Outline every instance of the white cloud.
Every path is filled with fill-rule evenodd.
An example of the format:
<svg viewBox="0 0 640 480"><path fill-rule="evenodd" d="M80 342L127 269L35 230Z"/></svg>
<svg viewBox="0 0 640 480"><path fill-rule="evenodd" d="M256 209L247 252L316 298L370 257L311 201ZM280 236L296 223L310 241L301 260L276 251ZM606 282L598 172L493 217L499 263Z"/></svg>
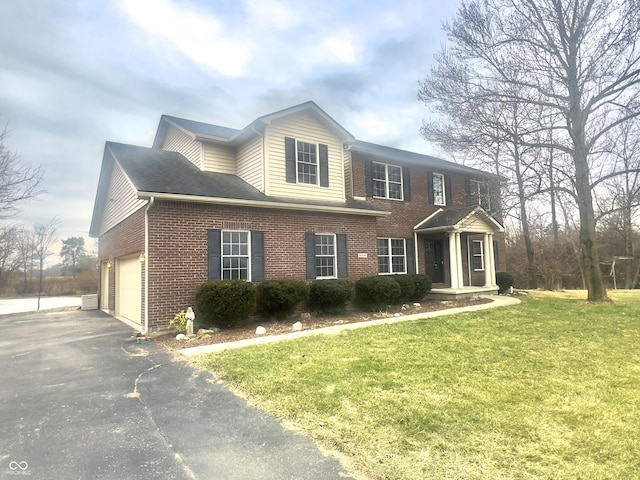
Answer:
<svg viewBox="0 0 640 480"><path fill-rule="evenodd" d="M347 30L342 30L337 33L327 37L321 42L321 47L327 50L333 58L337 59L341 63L352 65L356 64L360 61L362 49L356 42L351 32Z"/></svg>
<svg viewBox="0 0 640 480"><path fill-rule="evenodd" d="M243 5L251 23L259 26L263 26L269 28L275 28L279 30L285 30L294 26L300 21L300 17L292 10L281 2L268 0L243 0Z"/></svg>
<svg viewBox="0 0 640 480"><path fill-rule="evenodd" d="M167 41L180 53L205 70L212 71L227 76L240 76L246 73L251 57L249 43L242 37L234 36L216 16L211 12L186 3L176 3L172 0L122 0L119 5L120 9L129 20L153 36Z"/></svg>

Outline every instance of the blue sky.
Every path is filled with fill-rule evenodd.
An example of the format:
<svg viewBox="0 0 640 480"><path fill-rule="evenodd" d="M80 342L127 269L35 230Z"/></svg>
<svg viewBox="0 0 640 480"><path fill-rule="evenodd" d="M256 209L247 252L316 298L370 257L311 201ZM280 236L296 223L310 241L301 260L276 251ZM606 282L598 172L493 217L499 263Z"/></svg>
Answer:
<svg viewBox="0 0 640 480"><path fill-rule="evenodd" d="M9 125L10 135L5 145L17 151L24 163L45 165L45 194L24 205L19 219L28 225L57 217L61 222L58 237L87 236L105 140L150 147L161 113L240 129L259 116L312 99L358 139L424 153L438 154L437 150L420 137L419 128L428 111L417 99L418 82L428 73L433 57L445 40L441 27L456 11L459 1L373 0L104 0L1 0L0 15L0 125Z"/></svg>

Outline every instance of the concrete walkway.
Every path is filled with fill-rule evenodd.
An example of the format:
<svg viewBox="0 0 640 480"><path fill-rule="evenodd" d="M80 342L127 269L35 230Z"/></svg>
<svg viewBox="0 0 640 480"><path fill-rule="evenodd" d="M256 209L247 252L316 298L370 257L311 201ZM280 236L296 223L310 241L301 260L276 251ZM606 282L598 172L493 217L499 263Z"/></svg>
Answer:
<svg viewBox="0 0 640 480"><path fill-rule="evenodd" d="M233 342L221 343L181 349L180 353L189 357L202 354L217 352L234 348L239 348L251 345L263 344L323 334L333 335L343 331L385 324L389 324L401 322L461 313L515 305L522 302L518 299L510 296L489 295L481 297L491 299L493 302L468 306L396 317L390 317L363 322L342 324L324 328L306 330L277 335L256 337Z"/></svg>

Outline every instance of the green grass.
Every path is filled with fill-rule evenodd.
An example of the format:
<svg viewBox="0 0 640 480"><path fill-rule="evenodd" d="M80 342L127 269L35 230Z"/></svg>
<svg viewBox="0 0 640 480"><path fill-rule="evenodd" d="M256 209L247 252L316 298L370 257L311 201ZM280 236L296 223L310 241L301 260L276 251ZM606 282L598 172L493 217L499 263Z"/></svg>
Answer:
<svg viewBox="0 0 640 480"><path fill-rule="evenodd" d="M355 330L336 336L322 336L234 350L200 357L197 362L259 406L313 437L323 447L343 453L363 479L640 479L640 292L611 293L615 303L599 305L560 295L531 295L518 306Z"/></svg>

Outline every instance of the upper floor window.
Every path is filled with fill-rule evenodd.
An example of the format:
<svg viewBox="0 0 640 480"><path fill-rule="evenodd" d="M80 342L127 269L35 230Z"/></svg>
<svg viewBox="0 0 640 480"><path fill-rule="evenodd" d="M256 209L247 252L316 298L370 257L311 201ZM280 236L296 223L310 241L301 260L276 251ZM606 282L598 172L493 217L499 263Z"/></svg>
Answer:
<svg viewBox="0 0 640 480"><path fill-rule="evenodd" d="M329 165L328 146L324 144L302 141L289 137L285 137L285 160L286 182L295 184L308 185L318 185L322 187L329 187Z"/></svg>
<svg viewBox="0 0 640 480"><path fill-rule="evenodd" d="M472 266L474 271L484 271L484 245L482 241L478 240L473 240L471 245L472 261Z"/></svg>
<svg viewBox="0 0 640 480"><path fill-rule="evenodd" d="M446 203L445 179L444 175L438 173L434 173L432 179L433 201L434 205L444 206Z"/></svg>
<svg viewBox="0 0 640 480"><path fill-rule="evenodd" d="M486 210L489 211L491 210L491 198L490 193L489 182L471 179L469 181L469 201L470 205L479 205Z"/></svg>
<svg viewBox="0 0 640 480"><path fill-rule="evenodd" d="M406 248L405 239L383 238L378 238L377 242L378 252L378 268L379 274L402 274L407 273L406 264Z"/></svg>
<svg viewBox="0 0 640 480"><path fill-rule="evenodd" d="M250 281L250 236L248 231L222 231L222 253L221 257L222 269L222 280L233 280L237 279Z"/></svg>
<svg viewBox="0 0 640 480"><path fill-rule="evenodd" d="M402 168L397 166L378 163L373 163L373 196L375 197L402 200L403 198L403 177Z"/></svg>
<svg viewBox="0 0 640 480"><path fill-rule="evenodd" d="M318 165L317 144L300 141L296 141L296 152L297 174L297 182L302 183L316 185L318 184Z"/></svg>

